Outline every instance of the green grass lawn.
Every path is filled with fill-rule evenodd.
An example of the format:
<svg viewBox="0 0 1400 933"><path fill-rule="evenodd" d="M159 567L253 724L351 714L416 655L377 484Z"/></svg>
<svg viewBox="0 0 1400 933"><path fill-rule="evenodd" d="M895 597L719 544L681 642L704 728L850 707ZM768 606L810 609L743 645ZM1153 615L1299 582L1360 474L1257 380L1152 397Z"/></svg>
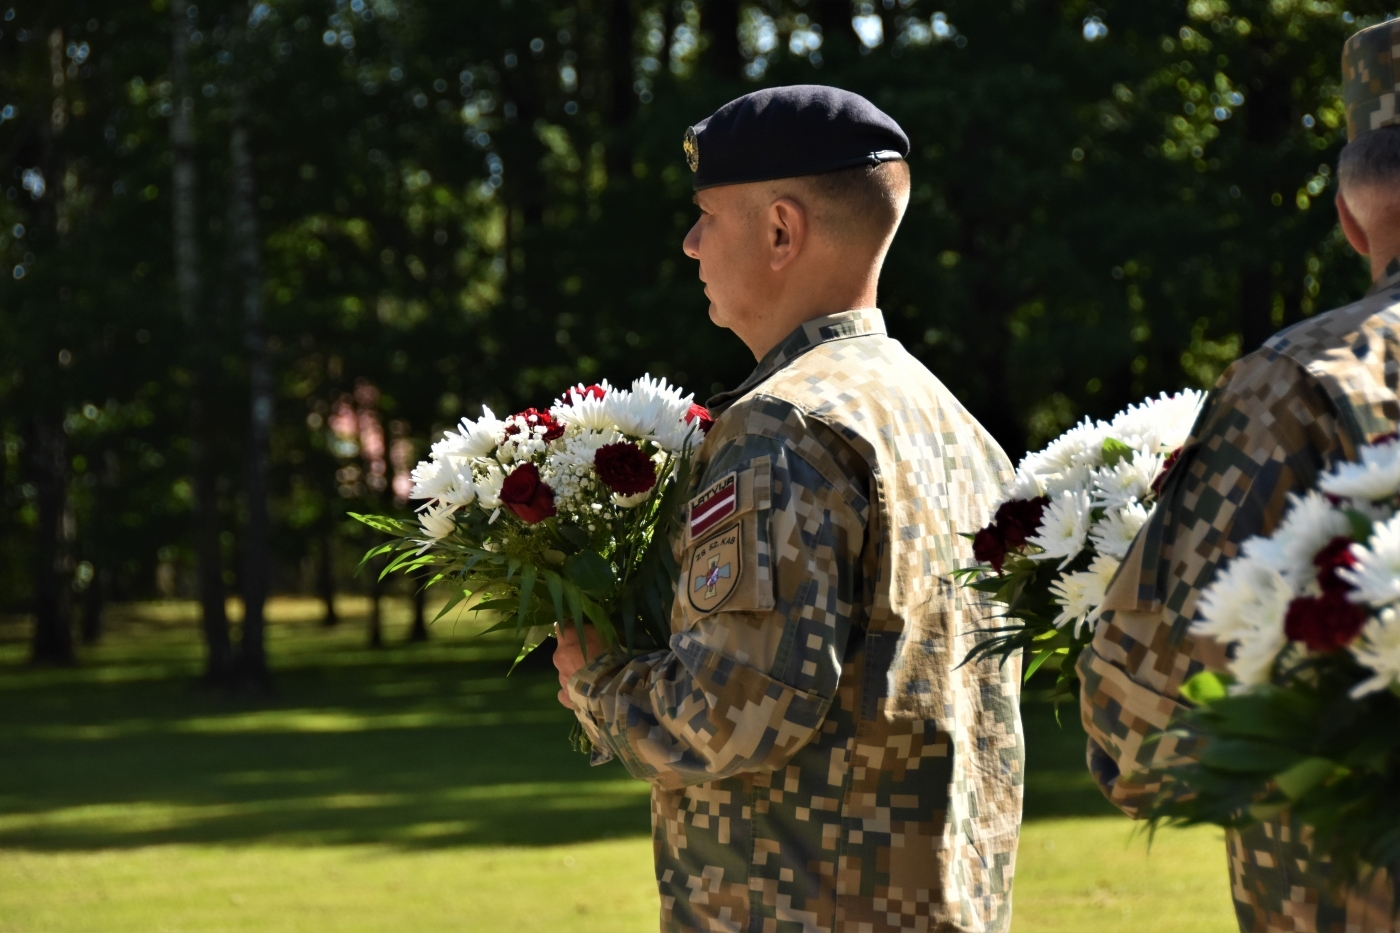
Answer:
<svg viewBox="0 0 1400 933"><path fill-rule="evenodd" d="M309 601L275 601L270 636L277 691L263 698L216 695L192 687L201 657L190 605L129 606L113 612L110 637L72 670L31 670L19 623L0 624L0 933L213 933L217 931L555 931L643 931L656 929L645 787L615 765L593 769L566 744L571 720L555 702L551 671L522 669L507 680L508 647L473 639L468 626L443 620L428 644L402 645L408 608L395 604L389 615L389 649L365 650L358 602L346 599L339 629L321 629ZM1025 708L1030 758L1025 825L1017 873L1015 931L1044 931L1233 931L1220 833L1210 830L1159 833L1152 847L1101 799L1083 768L1083 736L1071 716L1060 728L1047 704L1028 701Z"/></svg>

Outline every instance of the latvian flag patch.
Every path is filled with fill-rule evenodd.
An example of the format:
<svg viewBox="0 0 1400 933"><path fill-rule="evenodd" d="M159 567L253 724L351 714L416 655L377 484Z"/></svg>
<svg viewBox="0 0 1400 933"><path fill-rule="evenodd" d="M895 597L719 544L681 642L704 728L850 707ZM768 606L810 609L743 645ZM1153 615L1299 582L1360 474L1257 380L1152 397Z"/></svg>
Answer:
<svg viewBox="0 0 1400 933"><path fill-rule="evenodd" d="M696 540L725 519L735 514L737 507L737 473L732 473L707 489L689 503L689 534L691 541Z"/></svg>

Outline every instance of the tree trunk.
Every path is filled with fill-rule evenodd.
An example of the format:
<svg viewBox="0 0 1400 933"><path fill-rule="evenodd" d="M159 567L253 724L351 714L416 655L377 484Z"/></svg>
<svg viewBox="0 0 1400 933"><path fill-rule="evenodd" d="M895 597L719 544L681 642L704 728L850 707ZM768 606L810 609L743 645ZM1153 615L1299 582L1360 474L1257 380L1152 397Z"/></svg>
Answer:
<svg viewBox="0 0 1400 933"><path fill-rule="evenodd" d="M605 155L605 163L609 180L630 178L633 168L633 152L631 146L621 138L635 115L637 108L637 97L634 91L633 46L635 19L631 0L612 0L608 25L608 66L611 77L611 83L607 125L610 137Z"/></svg>
<svg viewBox="0 0 1400 933"><path fill-rule="evenodd" d="M230 134L231 195L230 200L230 247L242 297L243 340L250 382L250 426L247 451L245 489L247 520L244 536L242 590L244 613L239 644L239 667L246 684L259 688L267 684L268 672L265 645L265 605L270 586L270 521L268 503L270 434L273 412L273 381L263 318L263 274L259 237L254 169L250 148L248 93L246 82L250 68L246 59L250 52L242 29L233 29L230 34L238 75L233 83ZM235 22L246 22L246 10L241 7L235 11Z"/></svg>
<svg viewBox="0 0 1400 933"><path fill-rule="evenodd" d="M209 409L213 392L216 328L208 313L201 313L201 282L196 203L197 179L194 134L194 97L188 65L190 19L188 0L172 0L172 79L175 102L171 120L173 225L174 258L177 302L189 337L194 385L190 400L191 433L190 438L194 493L193 532L202 627L206 646L205 682L225 686L231 679L233 659L226 609L218 510L217 469L212 452L213 434Z"/></svg>
<svg viewBox="0 0 1400 933"><path fill-rule="evenodd" d="M338 626L339 619L335 604L336 590L335 559L335 547L334 532L328 529L320 538L320 557L318 567L318 591L325 608L322 624L326 628Z"/></svg>
<svg viewBox="0 0 1400 933"><path fill-rule="evenodd" d="M429 635L426 618L426 585L421 585L415 585L413 597L413 620L409 638L409 642L425 642L429 640ZM412 581L417 584L421 581Z"/></svg>
<svg viewBox="0 0 1400 933"><path fill-rule="evenodd" d="M738 37L740 5L732 0L707 0L702 9L702 31L706 37L708 44L703 54L710 72L725 79L742 80L744 63Z"/></svg>
<svg viewBox="0 0 1400 933"><path fill-rule="evenodd" d="M105 566L94 566L93 575L84 593L84 605L81 626L82 643L86 646L97 645L103 636L106 593L110 573Z"/></svg>
<svg viewBox="0 0 1400 933"><path fill-rule="evenodd" d="M73 643L69 578L71 571L65 526L67 517L67 465L66 438L60 413L40 413L31 420L28 445L32 481L37 493L37 525L34 550L34 626L31 650L32 662L42 664L73 664L76 659Z"/></svg>

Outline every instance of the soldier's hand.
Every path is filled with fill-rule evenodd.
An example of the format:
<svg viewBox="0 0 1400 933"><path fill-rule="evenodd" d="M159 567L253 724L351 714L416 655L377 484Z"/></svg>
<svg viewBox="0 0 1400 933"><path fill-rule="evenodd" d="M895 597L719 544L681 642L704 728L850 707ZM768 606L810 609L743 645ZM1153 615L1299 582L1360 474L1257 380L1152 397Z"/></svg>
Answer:
<svg viewBox="0 0 1400 933"><path fill-rule="evenodd" d="M563 706L572 709L573 705L568 694L567 685L572 676L585 665L584 655L581 649L576 627L571 625L563 627L556 626L557 645L553 655L553 662L558 672L560 687L558 699ZM603 649L600 641L593 626L587 624L584 628L587 648L587 655L590 660L601 654Z"/></svg>

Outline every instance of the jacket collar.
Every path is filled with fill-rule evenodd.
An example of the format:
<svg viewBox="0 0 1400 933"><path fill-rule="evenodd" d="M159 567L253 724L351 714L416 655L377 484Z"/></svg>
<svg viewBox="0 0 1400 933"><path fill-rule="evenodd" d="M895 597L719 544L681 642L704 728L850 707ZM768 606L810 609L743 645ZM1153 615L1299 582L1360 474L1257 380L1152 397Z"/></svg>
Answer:
<svg viewBox="0 0 1400 933"><path fill-rule="evenodd" d="M1381 278L1376 281L1365 294L1369 296L1400 284L1400 257L1390 259Z"/></svg>
<svg viewBox="0 0 1400 933"><path fill-rule="evenodd" d="M706 404L715 418L735 400L745 395L776 372L807 351L821 344L856 336L887 333L882 313L877 307L847 311L818 317L803 323L768 352L758 363L754 371L739 387L714 395Z"/></svg>

